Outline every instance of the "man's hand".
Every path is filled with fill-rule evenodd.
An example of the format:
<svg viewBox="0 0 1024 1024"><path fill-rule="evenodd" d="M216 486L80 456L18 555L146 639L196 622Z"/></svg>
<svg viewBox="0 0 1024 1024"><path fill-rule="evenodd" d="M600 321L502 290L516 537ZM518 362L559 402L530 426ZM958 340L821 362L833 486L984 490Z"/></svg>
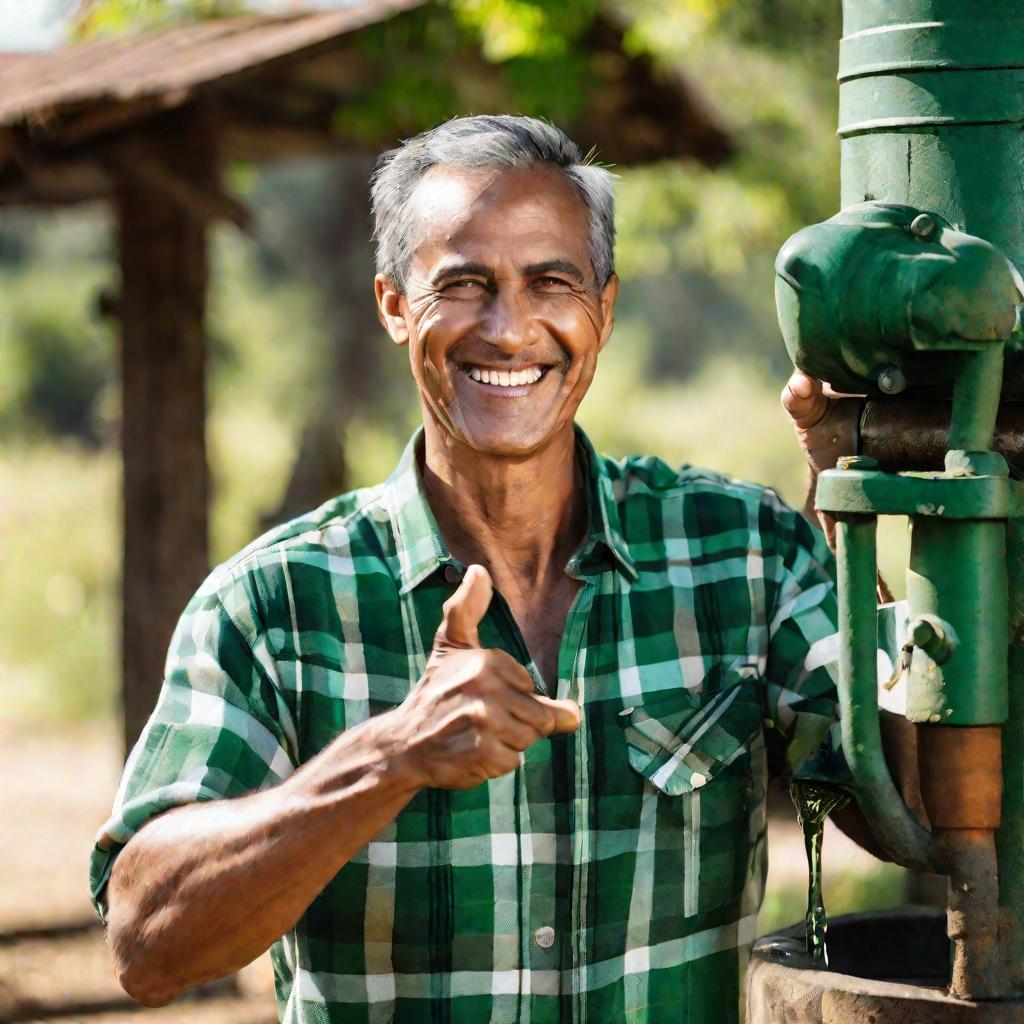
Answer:
<svg viewBox="0 0 1024 1024"><path fill-rule="evenodd" d="M839 401L825 392L821 382L799 371L794 371L781 395L782 404L790 418L798 441L811 472L811 480L804 511L813 520L816 515L833 550L835 546L835 519L828 514L815 512L814 503L817 475L824 470L834 468L839 457L856 453L858 411L856 403Z"/></svg>
<svg viewBox="0 0 1024 1024"><path fill-rule="evenodd" d="M422 785L462 790L514 770L520 764L521 752L540 738L577 730L581 712L571 700L556 700L533 693L533 680L528 671L503 650L480 648L478 628L492 597L491 577L483 566L471 565L456 593L444 604L444 616L423 676L401 707L392 712L401 743L417 767Z"/></svg>
<svg viewBox="0 0 1024 1024"><path fill-rule="evenodd" d="M826 393L821 382L797 370L791 376L781 395L782 403L791 420L799 443L814 476L826 469L834 468L839 457L856 453L858 411L855 403L845 403Z"/></svg>

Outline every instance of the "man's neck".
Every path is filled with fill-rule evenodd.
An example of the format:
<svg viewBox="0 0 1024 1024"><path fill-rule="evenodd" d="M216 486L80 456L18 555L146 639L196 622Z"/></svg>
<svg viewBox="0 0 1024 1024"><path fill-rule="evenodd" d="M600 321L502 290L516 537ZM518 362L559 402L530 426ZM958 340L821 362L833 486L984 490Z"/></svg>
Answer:
<svg viewBox="0 0 1024 1024"><path fill-rule="evenodd" d="M424 430L425 439L423 475L427 497L451 553L465 564L480 563L489 569L499 590L537 593L562 576L566 562L579 545L586 529L585 479L575 454L575 433L571 423L542 448L523 458L487 455L452 440L448 433L427 418Z"/></svg>

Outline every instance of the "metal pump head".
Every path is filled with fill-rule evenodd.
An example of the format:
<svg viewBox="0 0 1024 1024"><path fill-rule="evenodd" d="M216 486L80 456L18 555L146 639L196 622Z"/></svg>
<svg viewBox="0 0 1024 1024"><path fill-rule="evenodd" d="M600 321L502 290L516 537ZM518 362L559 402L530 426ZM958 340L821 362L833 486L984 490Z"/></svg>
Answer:
<svg viewBox="0 0 1024 1024"><path fill-rule="evenodd" d="M907 388L930 388L948 395L961 363L957 353L980 351L1010 338L1015 327L1021 290L1019 278L1006 256L988 242L956 230L941 217L901 204L866 203L847 208L824 223L801 229L786 242L776 260L776 297L780 326L794 365L843 392L893 396Z"/></svg>

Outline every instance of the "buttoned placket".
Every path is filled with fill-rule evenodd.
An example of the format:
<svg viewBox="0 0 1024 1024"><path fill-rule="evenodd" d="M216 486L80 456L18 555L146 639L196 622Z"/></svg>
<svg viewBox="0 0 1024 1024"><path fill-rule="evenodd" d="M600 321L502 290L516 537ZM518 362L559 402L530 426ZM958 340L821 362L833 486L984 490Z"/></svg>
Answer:
<svg viewBox="0 0 1024 1024"><path fill-rule="evenodd" d="M529 831L529 811L525 794L525 781L517 788L523 796L520 811L520 831L517 837L522 898L520 921L523 967L539 979L556 973L559 978L558 993L572 992L573 1022L585 1019L585 968L587 955L585 911L590 838L588 829L575 827L588 819L585 794L589 791L589 738L583 721L578 732L567 738L573 754L568 761L569 787L574 796L568 812L572 871L570 925L556 920L557 895L531 883L533 872L523 870L523 825ZM582 643L596 587L594 577L581 573L582 551L566 567L567 574L583 583L569 608L558 656L557 698L576 700L583 712L586 700ZM521 632L504 597L496 590L489 614L499 632L531 674L537 691L547 693L547 687L530 655ZM532 1024L560 1024L560 999L550 997L539 1003L531 998L531 1007L519 1018ZM457 582L455 565L447 564L443 573L450 584ZM555 992L543 984L540 991L521 992L521 998Z"/></svg>
<svg viewBox="0 0 1024 1024"><path fill-rule="evenodd" d="M571 999L573 1024L582 1024L586 1019L586 982L589 957L588 924L586 913L591 854L588 803L591 747L587 718L585 668L582 642L601 570L592 575L582 571L581 566L592 551L592 543L569 562L566 572L583 583L568 613L559 655L558 698L576 700L581 712L581 726L571 737L571 787L573 795L569 823L572 858L571 920L570 925L571 963L568 971L563 970L563 992L567 981Z"/></svg>

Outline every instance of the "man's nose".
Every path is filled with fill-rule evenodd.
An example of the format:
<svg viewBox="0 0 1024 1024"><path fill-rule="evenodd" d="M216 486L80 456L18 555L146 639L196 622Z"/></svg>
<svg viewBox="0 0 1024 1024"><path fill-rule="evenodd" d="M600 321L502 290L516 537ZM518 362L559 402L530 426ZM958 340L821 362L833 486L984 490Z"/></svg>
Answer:
<svg viewBox="0 0 1024 1024"><path fill-rule="evenodd" d="M517 288L498 288L485 308L480 326L480 339L504 352L513 353L528 346L534 341L537 328L525 298Z"/></svg>

